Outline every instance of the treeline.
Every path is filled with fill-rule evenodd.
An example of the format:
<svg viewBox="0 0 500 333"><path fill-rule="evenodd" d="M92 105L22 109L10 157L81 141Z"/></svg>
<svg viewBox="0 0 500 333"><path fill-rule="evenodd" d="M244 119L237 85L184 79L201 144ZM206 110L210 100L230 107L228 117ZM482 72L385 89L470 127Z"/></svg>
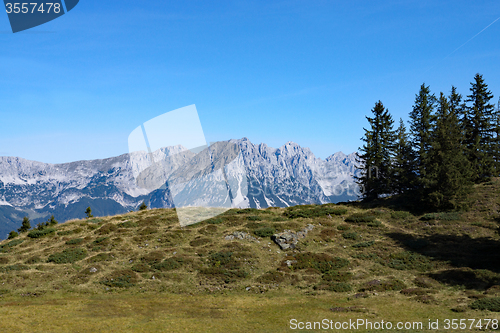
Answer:
<svg viewBox="0 0 500 333"><path fill-rule="evenodd" d="M447 97L441 92L438 97L431 93L429 86L422 84L409 116L408 130L401 118L396 129L392 117L381 101L377 102L372 110L372 117L366 117L370 125L362 139L365 143L360 149L361 176L355 177L362 190L364 200L368 201L394 194L403 194L419 205L432 209L454 209L465 195L470 191L472 184L484 181L500 174L500 99L496 108L492 102L493 96L481 74L476 74L470 88L470 94L464 99L454 86Z"/></svg>

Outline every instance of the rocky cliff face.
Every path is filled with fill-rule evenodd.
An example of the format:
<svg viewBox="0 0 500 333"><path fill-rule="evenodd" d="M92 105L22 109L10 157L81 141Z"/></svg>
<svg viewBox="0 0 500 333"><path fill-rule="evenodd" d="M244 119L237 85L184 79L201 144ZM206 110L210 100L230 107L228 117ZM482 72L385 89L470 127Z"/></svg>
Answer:
<svg viewBox="0 0 500 333"><path fill-rule="evenodd" d="M165 162L162 168L166 178L179 174L180 169L197 168L202 155L186 150L180 146L159 149L151 154L136 152L106 159L57 164L48 164L15 157L0 157L0 238L4 238L7 232L20 223L22 216L29 215L34 223L46 220L52 213L60 222L75 218L82 218L86 207L91 206L95 216L121 213L137 208L144 200L155 208L176 206L169 188L164 186L149 187L137 182L137 177L153 163ZM288 206L300 204L335 202L357 199L357 195L352 176L356 170L356 154L345 155L341 152L332 155L324 160L315 157L309 149L290 142L277 149L263 144L256 145L244 138L228 141L239 147L239 154L224 169L225 182L229 186L233 203L240 207L264 208L270 206ZM183 188L182 198L189 198L194 188ZM214 197L221 194L208 186L205 191L212 190Z"/></svg>

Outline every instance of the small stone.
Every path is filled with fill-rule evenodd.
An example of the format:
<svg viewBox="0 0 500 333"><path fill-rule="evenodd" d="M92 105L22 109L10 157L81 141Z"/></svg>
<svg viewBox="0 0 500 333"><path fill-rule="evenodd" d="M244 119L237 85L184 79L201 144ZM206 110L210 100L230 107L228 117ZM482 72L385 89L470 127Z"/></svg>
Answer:
<svg viewBox="0 0 500 333"><path fill-rule="evenodd" d="M246 291L250 291L251 289L251 287L246 287L246 289L245 287Z"/></svg>
<svg viewBox="0 0 500 333"><path fill-rule="evenodd" d="M152 280L155 280L155 276L152 276Z"/></svg>
<svg viewBox="0 0 500 333"><path fill-rule="evenodd" d="M92 266L89 270L90 273L96 273L98 271L97 268L93 267Z"/></svg>
<svg viewBox="0 0 500 333"><path fill-rule="evenodd" d="M173 252L173 256L174 255L178 252Z"/></svg>

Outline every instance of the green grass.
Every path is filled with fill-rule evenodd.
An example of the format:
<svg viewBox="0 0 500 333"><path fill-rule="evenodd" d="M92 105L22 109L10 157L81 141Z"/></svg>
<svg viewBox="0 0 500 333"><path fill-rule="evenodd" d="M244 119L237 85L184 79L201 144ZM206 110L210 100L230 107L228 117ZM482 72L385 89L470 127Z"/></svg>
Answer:
<svg viewBox="0 0 500 333"><path fill-rule="evenodd" d="M500 236L497 231L497 208L500 204L500 183L495 178L492 185L478 185L470 196L470 209L457 212L417 213L395 205L388 199L378 204L350 203L339 205L311 205L261 210L253 209L233 209L221 215L188 227L180 227L173 209L154 209L91 220L76 220L54 226L49 234L34 239L24 232L15 239L0 242L0 310L2 331L74 331L81 327L83 314L90 313L95 317L87 317L85 329L97 331L197 331L218 332L226 330L276 332L291 330L286 322L293 316L303 320L319 318L359 318L361 312L368 318L390 320L420 320L454 318L491 318L500 293L495 290L500 284ZM315 227L298 241L296 249L282 250L268 237L287 229L297 232L304 229L309 223ZM259 239L226 240L226 236L238 231L254 235ZM49 311L51 318L35 316ZM333 313L331 309L349 309ZM27 321L18 318L34 318Z"/></svg>

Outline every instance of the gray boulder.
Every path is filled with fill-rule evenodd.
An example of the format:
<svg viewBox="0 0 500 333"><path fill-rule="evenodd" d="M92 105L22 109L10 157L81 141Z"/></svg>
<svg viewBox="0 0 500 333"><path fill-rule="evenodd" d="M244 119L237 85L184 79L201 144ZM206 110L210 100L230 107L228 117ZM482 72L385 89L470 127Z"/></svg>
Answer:
<svg viewBox="0 0 500 333"><path fill-rule="evenodd" d="M313 230L314 226L309 223L303 230L296 232L290 230L286 230L280 233L274 234L271 239L283 250L292 249L296 248L297 242L298 244L299 239L305 238L309 231Z"/></svg>

